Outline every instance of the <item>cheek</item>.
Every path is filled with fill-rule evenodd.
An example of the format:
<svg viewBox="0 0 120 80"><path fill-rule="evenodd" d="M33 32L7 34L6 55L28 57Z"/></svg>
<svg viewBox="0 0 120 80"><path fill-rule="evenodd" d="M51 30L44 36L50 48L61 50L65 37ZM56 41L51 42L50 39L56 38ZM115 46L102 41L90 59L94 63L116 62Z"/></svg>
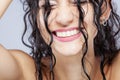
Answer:
<svg viewBox="0 0 120 80"><path fill-rule="evenodd" d="M40 25L45 26L44 24L43 15L42 11L40 9L39 14L39 19L38 17Z"/></svg>
<svg viewBox="0 0 120 80"><path fill-rule="evenodd" d="M50 42L50 36L46 29L44 22L42 13L40 12L39 11L39 15L38 20L39 18L38 22L38 26L40 33L47 44Z"/></svg>
<svg viewBox="0 0 120 80"><path fill-rule="evenodd" d="M84 20L85 22L90 24L93 23L94 12L93 8L91 4L87 4L87 5L83 7L85 14Z"/></svg>
<svg viewBox="0 0 120 80"><path fill-rule="evenodd" d="M94 39L97 34L97 28L94 22L93 23L93 18L92 17L90 18L88 20L88 17L85 21L85 27L87 31L88 35L88 37Z"/></svg>
<svg viewBox="0 0 120 80"><path fill-rule="evenodd" d="M92 6L88 4L88 6L85 10L85 15L84 19L85 25L88 35L90 38L94 38L96 36L97 32L97 28L94 22L94 11Z"/></svg>

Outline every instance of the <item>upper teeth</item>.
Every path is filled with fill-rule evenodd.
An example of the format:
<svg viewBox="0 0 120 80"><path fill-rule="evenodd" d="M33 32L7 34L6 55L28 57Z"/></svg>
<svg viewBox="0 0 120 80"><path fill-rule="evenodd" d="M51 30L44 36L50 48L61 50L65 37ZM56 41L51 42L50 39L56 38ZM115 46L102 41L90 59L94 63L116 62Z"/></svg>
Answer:
<svg viewBox="0 0 120 80"><path fill-rule="evenodd" d="M56 35L59 37L66 37L74 35L80 32L78 31L80 30L75 30L77 29L69 31L63 32L56 32Z"/></svg>

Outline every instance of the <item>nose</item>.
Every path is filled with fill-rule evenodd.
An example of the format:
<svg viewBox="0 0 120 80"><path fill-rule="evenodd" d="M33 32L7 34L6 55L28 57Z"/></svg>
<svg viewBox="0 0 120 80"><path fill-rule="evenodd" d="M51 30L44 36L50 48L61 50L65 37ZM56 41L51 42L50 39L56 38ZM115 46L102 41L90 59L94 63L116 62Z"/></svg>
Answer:
<svg viewBox="0 0 120 80"><path fill-rule="evenodd" d="M72 8L71 10L68 6L62 6L62 8L61 6L57 12L56 16L56 20L55 18L57 24L64 26L66 26L70 24L71 23L72 23L74 16L72 12Z"/></svg>

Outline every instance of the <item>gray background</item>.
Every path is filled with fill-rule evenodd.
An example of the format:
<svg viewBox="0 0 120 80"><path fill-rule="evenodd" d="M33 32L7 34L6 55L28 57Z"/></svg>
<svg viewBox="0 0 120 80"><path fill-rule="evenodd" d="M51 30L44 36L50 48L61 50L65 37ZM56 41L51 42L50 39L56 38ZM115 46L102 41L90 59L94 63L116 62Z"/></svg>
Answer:
<svg viewBox="0 0 120 80"><path fill-rule="evenodd" d="M8 49L19 49L24 51L28 53L30 52L30 49L23 45L21 41L21 39L22 33L24 29L23 16L24 12L23 11L22 3L18 0L13 0L12 4L10 6L7 10L3 17L0 19L0 44L1 44ZM114 0L114 4L115 3L118 5L113 4L117 9L118 14L120 15L120 7L119 3L120 5L120 0Z"/></svg>

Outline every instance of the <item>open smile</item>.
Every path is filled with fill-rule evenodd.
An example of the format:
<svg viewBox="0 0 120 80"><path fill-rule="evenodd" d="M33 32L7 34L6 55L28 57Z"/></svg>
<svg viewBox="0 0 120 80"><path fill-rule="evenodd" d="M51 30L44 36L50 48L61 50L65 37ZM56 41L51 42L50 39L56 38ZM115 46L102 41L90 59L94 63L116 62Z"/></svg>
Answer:
<svg viewBox="0 0 120 80"><path fill-rule="evenodd" d="M64 42L69 42L74 40L80 37L81 34L78 28L72 28L68 29L62 29L51 32L53 33L53 37L59 41Z"/></svg>

